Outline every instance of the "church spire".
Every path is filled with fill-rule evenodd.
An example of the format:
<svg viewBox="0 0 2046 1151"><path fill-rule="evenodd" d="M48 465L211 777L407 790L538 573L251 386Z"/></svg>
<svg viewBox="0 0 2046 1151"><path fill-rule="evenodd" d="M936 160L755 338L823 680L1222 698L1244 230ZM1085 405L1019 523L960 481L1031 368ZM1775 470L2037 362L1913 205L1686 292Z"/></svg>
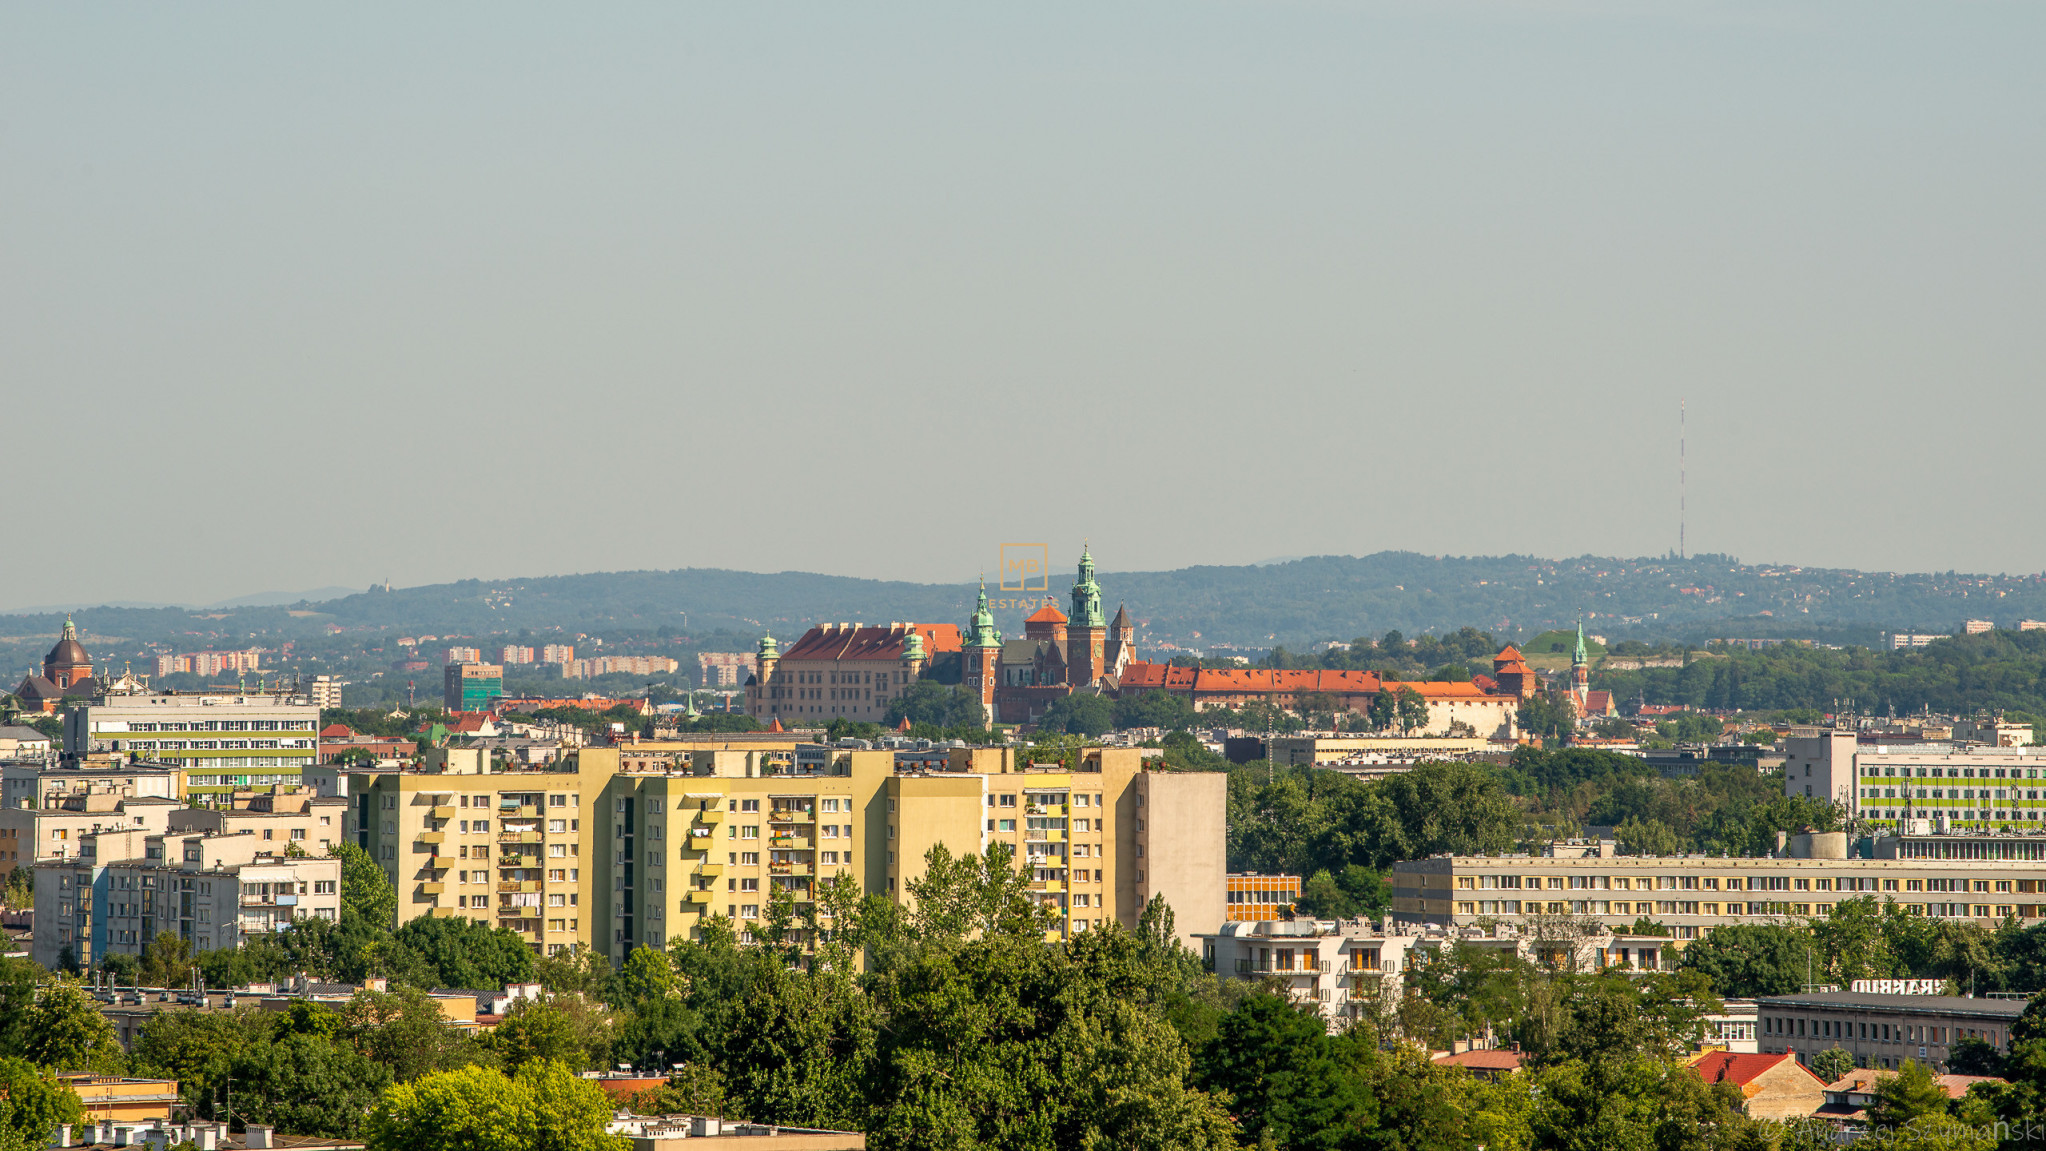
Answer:
<svg viewBox="0 0 2046 1151"><path fill-rule="evenodd" d="M971 621L966 647L1000 647L1001 641L999 633L995 628L985 589L984 575L981 579L977 606Z"/></svg>
<svg viewBox="0 0 2046 1151"><path fill-rule="evenodd" d="M1100 588L1095 578L1095 567L1089 548L1083 543L1083 552L1079 561L1077 577L1071 593L1071 608L1068 632L1091 628L1106 628L1106 623L1102 610Z"/></svg>
<svg viewBox="0 0 2046 1151"><path fill-rule="evenodd" d="M1577 626L1576 642L1571 666L1576 667L1588 665L1588 659L1582 618L1581 616Z"/></svg>

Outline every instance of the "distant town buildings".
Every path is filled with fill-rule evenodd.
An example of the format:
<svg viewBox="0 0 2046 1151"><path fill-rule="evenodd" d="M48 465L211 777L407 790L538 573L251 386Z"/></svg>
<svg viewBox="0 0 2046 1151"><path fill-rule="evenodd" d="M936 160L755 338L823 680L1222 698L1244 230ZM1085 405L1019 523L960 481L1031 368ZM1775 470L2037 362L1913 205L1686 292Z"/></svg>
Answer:
<svg viewBox="0 0 2046 1151"><path fill-rule="evenodd" d="M607 656L567 661L562 666L562 678L589 678L610 674L628 674L641 676L674 674L680 667L679 662L669 657L653 656Z"/></svg>
<svg viewBox="0 0 2046 1151"><path fill-rule="evenodd" d="M342 707L344 681L338 677L329 675L317 675L301 682L309 703L314 707L324 709Z"/></svg>
<svg viewBox="0 0 2046 1151"><path fill-rule="evenodd" d="M527 665L535 662L535 651L531 646L507 645L501 648L498 663L505 665Z"/></svg>
<svg viewBox="0 0 2046 1151"><path fill-rule="evenodd" d="M481 650L475 647L457 645L446 648L444 663L450 665L461 663L481 663L483 658Z"/></svg>
<svg viewBox="0 0 2046 1151"><path fill-rule="evenodd" d="M159 676L174 674L193 674L206 677L216 677L229 674L243 674L261 670L261 648L252 648L241 651L206 651L182 654L159 654L155 660L155 674Z"/></svg>
<svg viewBox="0 0 2046 1151"><path fill-rule="evenodd" d="M752 657L742 652L703 652L698 654L698 658L701 685L707 687L724 687L737 686L745 672L752 662Z"/></svg>

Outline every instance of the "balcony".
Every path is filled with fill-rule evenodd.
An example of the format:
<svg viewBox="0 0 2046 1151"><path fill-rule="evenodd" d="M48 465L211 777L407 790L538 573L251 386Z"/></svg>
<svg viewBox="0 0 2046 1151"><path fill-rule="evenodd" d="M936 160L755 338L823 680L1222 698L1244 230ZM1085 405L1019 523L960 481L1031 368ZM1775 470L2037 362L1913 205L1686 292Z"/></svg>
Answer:
<svg viewBox="0 0 2046 1151"><path fill-rule="evenodd" d="M1066 834L1064 830L1051 830L1036 829L1027 830L1024 837L1026 842L1064 842Z"/></svg>
<svg viewBox="0 0 2046 1151"><path fill-rule="evenodd" d="M688 903L698 905L708 905L712 900L715 893L708 890L693 890L688 892L686 897Z"/></svg>
<svg viewBox="0 0 2046 1151"><path fill-rule="evenodd" d="M768 843L772 848L810 849L813 845L808 836L782 835L769 836Z"/></svg>
<svg viewBox="0 0 2046 1151"><path fill-rule="evenodd" d="M417 838L419 842L434 845L442 844L445 840L445 833L441 831L422 831Z"/></svg>
<svg viewBox="0 0 2046 1151"><path fill-rule="evenodd" d="M810 875L814 873L814 868L812 864L807 862L768 863L769 874L778 875Z"/></svg>
<svg viewBox="0 0 2046 1151"><path fill-rule="evenodd" d="M539 818L541 814L540 807L533 805L525 805L513 806L500 806L497 813L500 818Z"/></svg>
<svg viewBox="0 0 2046 1151"><path fill-rule="evenodd" d="M777 824L790 823L814 824L816 820L815 812L806 811L774 811L769 814L769 822Z"/></svg>
<svg viewBox="0 0 2046 1151"><path fill-rule="evenodd" d="M697 867L695 874L701 878L712 879L723 876L725 864L706 862Z"/></svg>
<svg viewBox="0 0 2046 1151"><path fill-rule="evenodd" d="M436 881L430 881L419 885L420 893L427 896L439 896L443 892L445 887L444 883Z"/></svg>
<svg viewBox="0 0 2046 1151"><path fill-rule="evenodd" d="M1034 816L1065 816L1068 812L1067 806L1062 804L1052 805L1031 804L1026 807L1026 814Z"/></svg>
<svg viewBox="0 0 2046 1151"><path fill-rule="evenodd" d="M1029 886L1029 890L1033 892L1056 893L1065 891L1067 885L1062 881L1052 880L1050 881L1033 881Z"/></svg>
<svg viewBox="0 0 2046 1151"><path fill-rule="evenodd" d="M542 842L542 833L538 831L500 831L497 837L499 843L537 844Z"/></svg>
<svg viewBox="0 0 2046 1151"><path fill-rule="evenodd" d="M452 918L463 913L460 909L436 906L427 910L425 914L430 917L437 918Z"/></svg>
<svg viewBox="0 0 2046 1151"><path fill-rule="evenodd" d="M449 805L437 805L432 807L430 811L431 817L437 820L448 820L456 817L456 807Z"/></svg>
<svg viewBox="0 0 2046 1151"><path fill-rule="evenodd" d="M258 906L294 906L298 904L300 898L295 894L280 894L272 895L250 894L243 894L240 899L240 905L245 907Z"/></svg>
<svg viewBox="0 0 2046 1151"><path fill-rule="evenodd" d="M718 824L724 820L726 813L723 809L717 808L701 809L694 813L696 821L706 824Z"/></svg>
<svg viewBox="0 0 2046 1151"><path fill-rule="evenodd" d="M541 880L511 880L498 882L495 889L500 892L511 893L529 893L541 891L542 886Z"/></svg>

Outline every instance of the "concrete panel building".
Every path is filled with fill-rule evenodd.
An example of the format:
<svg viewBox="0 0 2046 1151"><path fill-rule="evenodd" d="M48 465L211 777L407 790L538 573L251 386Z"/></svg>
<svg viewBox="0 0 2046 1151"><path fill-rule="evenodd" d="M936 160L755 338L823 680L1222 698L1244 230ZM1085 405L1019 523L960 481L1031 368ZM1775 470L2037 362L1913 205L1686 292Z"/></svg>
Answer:
<svg viewBox="0 0 2046 1151"><path fill-rule="evenodd" d="M64 754L67 762L80 763L95 755L140 756L160 764L175 765L185 776L180 795L200 804L223 803L235 789L300 784L303 768L316 762L319 710L304 695L286 691L251 692L235 691L224 693L143 692L103 696L64 715Z"/></svg>
<svg viewBox="0 0 2046 1151"><path fill-rule="evenodd" d="M331 858L291 856L281 842L263 840L253 834L153 834L128 829L87 835L76 858L39 867L36 888L37 929L31 954L35 961L54 970L68 953L79 965L91 965L111 952L137 955L160 932L174 932L198 951L237 947L249 936L273 932L300 918L338 919L340 862Z"/></svg>

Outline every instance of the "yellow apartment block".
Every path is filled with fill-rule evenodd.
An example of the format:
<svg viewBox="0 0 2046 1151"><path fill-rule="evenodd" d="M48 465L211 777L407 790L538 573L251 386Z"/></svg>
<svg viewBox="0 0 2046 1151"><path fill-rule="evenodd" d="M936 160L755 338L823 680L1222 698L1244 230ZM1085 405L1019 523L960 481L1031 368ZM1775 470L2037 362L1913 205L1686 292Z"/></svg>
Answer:
<svg viewBox="0 0 2046 1151"><path fill-rule="evenodd" d="M398 891L397 923L424 916L462 916L486 926L511 928L539 953L551 954L591 940L589 902L592 880L583 825L608 775L579 770L577 760L540 766L493 763L485 749L442 748L429 751L418 768L382 769L324 765L307 769L307 778L323 795L347 798L352 839L382 865Z"/></svg>
<svg viewBox="0 0 2046 1151"><path fill-rule="evenodd" d="M582 750L583 774L595 778L623 751L632 767L612 773L599 798L611 835L608 866L595 870L598 947L621 959L633 947L696 937L705 916L728 916L743 935L766 914L772 891L786 889L799 905L814 904L818 883L833 875L849 875L866 891L902 900L936 844L959 856L1004 841L1030 869L1032 889L1059 916L1054 938L1116 922L1133 926L1152 893L1187 907L1178 918L1190 933L1223 914L1223 821L1226 779L1217 773L1145 773L1135 749L1088 749L1076 770L1029 765L1011 749L962 749L940 770L896 771L892 751L843 751L808 744L786 751L677 749L663 760L648 760L642 745ZM1147 862L1162 860L1156 879Z"/></svg>
<svg viewBox="0 0 2046 1151"><path fill-rule="evenodd" d="M1040 900L1058 914L1055 938L1117 922L1133 927L1150 897L1164 895L1185 938L1219 924L1226 914L1224 868L1225 777L1218 773L1147 773L1137 749L1085 749L1076 769L1023 762L1017 749L960 749L942 770L897 770L894 752L839 749L756 735L649 741L585 748L560 763L529 767L492 761L483 749L437 748L415 769L359 769L327 764L307 771L322 796L345 798L352 838L382 864L398 889L400 923L422 916L457 916L512 929L544 955L583 943L620 960L635 947L698 937L705 916L727 916L746 939L778 888L812 906L821 880L848 875L866 892L902 900L937 843L959 856L1007 842Z"/></svg>

